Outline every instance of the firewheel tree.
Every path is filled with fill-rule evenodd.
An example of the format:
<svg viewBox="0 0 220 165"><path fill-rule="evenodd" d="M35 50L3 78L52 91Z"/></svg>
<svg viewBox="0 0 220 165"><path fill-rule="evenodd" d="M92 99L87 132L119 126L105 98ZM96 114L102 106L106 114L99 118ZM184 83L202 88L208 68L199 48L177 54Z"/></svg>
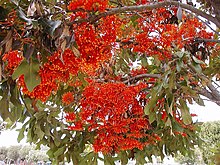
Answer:
<svg viewBox="0 0 220 165"><path fill-rule="evenodd" d="M117 160L126 165L129 159L135 159L138 164L143 164L154 155L159 156L172 155L178 152L183 154L188 153L192 150L199 140L196 134L198 125L191 120L195 114L191 114L188 105L193 104L203 105L204 98L220 105L220 94L218 90L220 62L219 27L220 29L220 6L218 0L202 0L194 5L192 1L132 0L8 0L0 0L0 48L1 60L0 77L1 81L0 92L0 117L13 128L18 122L23 124L19 131L18 142L26 136L27 142L36 144L39 148L43 144L50 148L47 154L53 159L55 164L64 160L71 161L74 165L83 164L97 164L99 159L107 164L113 164ZM195 7L200 3L200 8Z"/></svg>

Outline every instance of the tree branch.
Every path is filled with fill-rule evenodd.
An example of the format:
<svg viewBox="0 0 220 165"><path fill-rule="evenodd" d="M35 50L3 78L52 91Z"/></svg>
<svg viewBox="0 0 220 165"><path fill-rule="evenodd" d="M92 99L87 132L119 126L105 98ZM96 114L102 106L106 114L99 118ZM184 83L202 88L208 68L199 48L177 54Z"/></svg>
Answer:
<svg viewBox="0 0 220 165"><path fill-rule="evenodd" d="M211 92L213 96L214 98L215 96L215 98L220 100L220 94L218 90L211 84L211 81L207 86Z"/></svg>
<svg viewBox="0 0 220 165"><path fill-rule="evenodd" d="M128 78L122 82L124 83L125 84L126 84L130 82L136 81L146 78L159 78L162 76L159 74L139 74L141 75L137 75L133 77L129 78Z"/></svg>
<svg viewBox="0 0 220 165"><path fill-rule="evenodd" d="M206 89L201 89L203 90L198 90L198 94L199 94L206 97L207 98L211 101L215 103L220 106L220 98L216 98L211 94L213 93L211 93Z"/></svg>
<svg viewBox="0 0 220 165"><path fill-rule="evenodd" d="M196 37L195 42L211 42L220 43L220 40L210 39L197 38Z"/></svg>
<svg viewBox="0 0 220 165"><path fill-rule="evenodd" d="M207 83L206 87L209 87L207 88L211 91L210 92L206 89L205 90L205 86L203 89L197 90L199 94L200 94L208 98L214 102L218 105L220 105L220 92L212 85L211 80L210 80L203 74L197 74L200 79L206 81L204 82L208 82ZM193 65L188 64L189 68L196 74L197 73L195 69L191 66Z"/></svg>
<svg viewBox="0 0 220 165"><path fill-rule="evenodd" d="M114 8L110 9L106 12L101 13L97 15L93 15L89 17L86 19L80 19L71 23L72 24L76 23L89 22L95 22L100 19L104 17L116 14L129 12L140 11L152 10L153 9L160 8L172 5L175 6L179 6L196 14L212 22L218 27L220 28L220 22L214 17L198 9L197 9L190 5L177 2L178 1L166 1L162 2L158 2L153 4L149 4L134 6L129 6Z"/></svg>

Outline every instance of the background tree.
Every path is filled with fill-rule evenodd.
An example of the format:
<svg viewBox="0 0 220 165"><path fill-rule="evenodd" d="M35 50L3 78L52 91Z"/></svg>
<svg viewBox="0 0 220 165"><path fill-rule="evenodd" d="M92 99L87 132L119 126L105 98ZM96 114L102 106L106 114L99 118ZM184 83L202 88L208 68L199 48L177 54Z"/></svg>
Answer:
<svg viewBox="0 0 220 165"><path fill-rule="evenodd" d="M0 160L3 161L6 159L8 150L7 149L6 147L0 147Z"/></svg>
<svg viewBox="0 0 220 165"><path fill-rule="evenodd" d="M220 128L220 121L217 121L213 122L208 122L203 124L201 128L201 132L200 135L202 139L203 140L204 140L202 152L203 152L203 158L205 162L206 163L210 164L212 163L217 164L219 163L218 156L219 156L220 134L219 136ZM216 161L215 159L216 156ZM217 162L218 160L218 163Z"/></svg>
<svg viewBox="0 0 220 165"><path fill-rule="evenodd" d="M0 121L0 135L2 131L5 130L5 126L6 124L4 122Z"/></svg>
<svg viewBox="0 0 220 165"><path fill-rule="evenodd" d="M27 161L29 153L30 152L35 149L35 146L33 145L25 145L24 147L23 145L19 152L19 158L22 159L26 159Z"/></svg>
<svg viewBox="0 0 220 165"><path fill-rule="evenodd" d="M10 162L12 163L12 161L16 162L17 160L21 160L21 159L25 160L29 163L31 163L39 161L45 161L43 162L49 161L48 155L45 153L49 150L48 149L47 147L41 147L41 149L34 149L37 147L33 145L27 145L21 146L15 145L17 146L1 147L0 148L0 160Z"/></svg>
<svg viewBox="0 0 220 165"><path fill-rule="evenodd" d="M9 159L15 163L20 157L19 154L20 149L21 151L21 146L10 146L9 148L8 146L7 159Z"/></svg>
<svg viewBox="0 0 220 165"><path fill-rule="evenodd" d="M185 155L190 153L199 140L197 133L197 124L193 123L188 104L194 104L205 105L201 96L205 96L208 100L220 105L220 92L216 89L219 85L220 51L218 30L207 31L208 21L214 23L219 29L218 8L211 5L217 5L218 1L210 1L209 5L200 10L190 2L183 3L175 1L128 0L122 1L110 0L55 1L35 0L30 1L24 0L1 0L0 5L0 23L1 32L0 41L1 65L0 114L3 120L8 122L13 127L19 122L23 123L23 127L19 130L19 142L25 135L28 142L35 143L39 149L42 144L49 147L48 155L55 160L55 164L64 160L71 161L75 164L97 164L98 159L103 161L107 164L113 164L116 159L127 165L128 159L136 159L137 163L144 164L146 156L150 160L152 155L158 156L173 155L178 152ZM91 152L84 153L87 145L93 146ZM100 152L104 155L104 159L98 156ZM206 12L204 8L208 9L213 12Z"/></svg>
<svg viewBox="0 0 220 165"><path fill-rule="evenodd" d="M176 159L179 163L196 164L219 164L219 144L220 138L219 134L220 128L220 121L216 121L212 122L206 122L201 125L201 130L199 133L199 135L202 140L200 146L195 148L192 155L188 155L182 156L184 155L178 155L177 154Z"/></svg>
<svg viewBox="0 0 220 165"><path fill-rule="evenodd" d="M46 162L50 160L49 159L48 155L47 155L45 150L33 150L33 149L29 151L28 155L26 155L26 160L28 160L28 162L35 162L42 161Z"/></svg>
<svg viewBox="0 0 220 165"><path fill-rule="evenodd" d="M212 150L214 153L214 157L212 158L214 163L218 165L220 164L220 145L218 142L217 146L214 147L214 150Z"/></svg>
<svg viewBox="0 0 220 165"><path fill-rule="evenodd" d="M194 151L193 149L193 154L191 155L187 155L187 154L183 156L184 155L180 154L175 155L175 161L181 164L193 165L195 164L200 165L204 164L204 162L202 152L200 148L199 147L195 147Z"/></svg>

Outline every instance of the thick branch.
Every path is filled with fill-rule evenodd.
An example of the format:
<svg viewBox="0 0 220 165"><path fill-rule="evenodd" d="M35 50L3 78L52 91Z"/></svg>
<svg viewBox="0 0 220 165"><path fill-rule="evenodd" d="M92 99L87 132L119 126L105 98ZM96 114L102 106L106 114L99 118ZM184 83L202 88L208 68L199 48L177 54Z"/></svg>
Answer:
<svg viewBox="0 0 220 165"><path fill-rule="evenodd" d="M198 90L198 93L208 98L214 102L218 105L220 105L220 94L218 90L212 85L211 80L210 80L203 74L198 74L199 78L205 81L206 83L207 81L207 86L210 91L210 93L207 89L203 88L202 90ZM191 66L193 65L188 64L189 68L196 74L197 73L195 69Z"/></svg>
<svg viewBox="0 0 220 165"><path fill-rule="evenodd" d="M220 40L211 39L207 39L197 38L196 37L195 42L209 42L220 43Z"/></svg>
<svg viewBox="0 0 220 165"><path fill-rule="evenodd" d="M220 94L216 88L211 84L211 81L207 86L211 92L213 96L217 99L219 99L220 102Z"/></svg>
<svg viewBox="0 0 220 165"><path fill-rule="evenodd" d="M181 3L174 1L163 1L165 2L160 2L152 4L141 5L135 6L128 6L116 8L109 9L109 11L101 13L98 15L89 17L86 19L81 19L77 21L71 22L74 23L90 22L94 22L98 20L103 17L105 17L111 15L122 13L138 11L140 12L141 11L151 10L154 9L169 6L171 5L176 6L180 6L184 9L186 9L214 23L218 27L220 28L220 22L214 17L200 10L193 7L193 6Z"/></svg>
<svg viewBox="0 0 220 165"><path fill-rule="evenodd" d="M211 101L215 103L220 106L220 94L216 88L210 83L206 86L210 89L209 90L205 89L205 88L197 90L197 93L207 98ZM145 78L161 78L161 75L159 74L142 74L135 76L130 78L130 77L123 81L123 83L127 84L129 83L133 83Z"/></svg>
<svg viewBox="0 0 220 165"><path fill-rule="evenodd" d="M138 81L145 78L159 78L162 76L159 74L139 74L141 75L137 75L133 77L129 78L128 78L124 81L122 82L126 84L130 82L137 81Z"/></svg>
<svg viewBox="0 0 220 165"><path fill-rule="evenodd" d="M199 94L206 97L206 98L211 99L209 100L215 103L220 106L220 98L216 98L211 94L213 93L211 93L207 90L205 89L201 89L203 90L199 90L198 93Z"/></svg>

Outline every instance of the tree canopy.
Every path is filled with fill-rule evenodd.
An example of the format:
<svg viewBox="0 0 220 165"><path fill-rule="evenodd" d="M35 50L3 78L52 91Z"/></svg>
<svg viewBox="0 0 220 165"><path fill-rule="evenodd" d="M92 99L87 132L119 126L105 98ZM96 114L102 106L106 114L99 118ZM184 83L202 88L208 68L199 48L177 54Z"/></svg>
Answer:
<svg viewBox="0 0 220 165"><path fill-rule="evenodd" d="M0 0L0 44L1 64L0 75L1 79L0 88L0 117L13 128L18 121L24 125L19 130L18 142L26 136L28 142L36 144L39 148L42 144L50 148L47 154L57 162L61 162L65 159L75 165L82 164L97 164L97 160L102 160L106 164L113 164L117 159L124 165L131 159L135 159L138 165L146 162L146 156L150 161L152 155L160 156L173 155L178 152L184 154L191 151L199 141L197 125L191 118L196 115L190 113L189 104L196 104L204 106L204 99L220 104L219 82L220 78L220 47L219 43L220 13L219 0L200 0L200 9L190 0L183 2L157 0L63 0Z"/></svg>

